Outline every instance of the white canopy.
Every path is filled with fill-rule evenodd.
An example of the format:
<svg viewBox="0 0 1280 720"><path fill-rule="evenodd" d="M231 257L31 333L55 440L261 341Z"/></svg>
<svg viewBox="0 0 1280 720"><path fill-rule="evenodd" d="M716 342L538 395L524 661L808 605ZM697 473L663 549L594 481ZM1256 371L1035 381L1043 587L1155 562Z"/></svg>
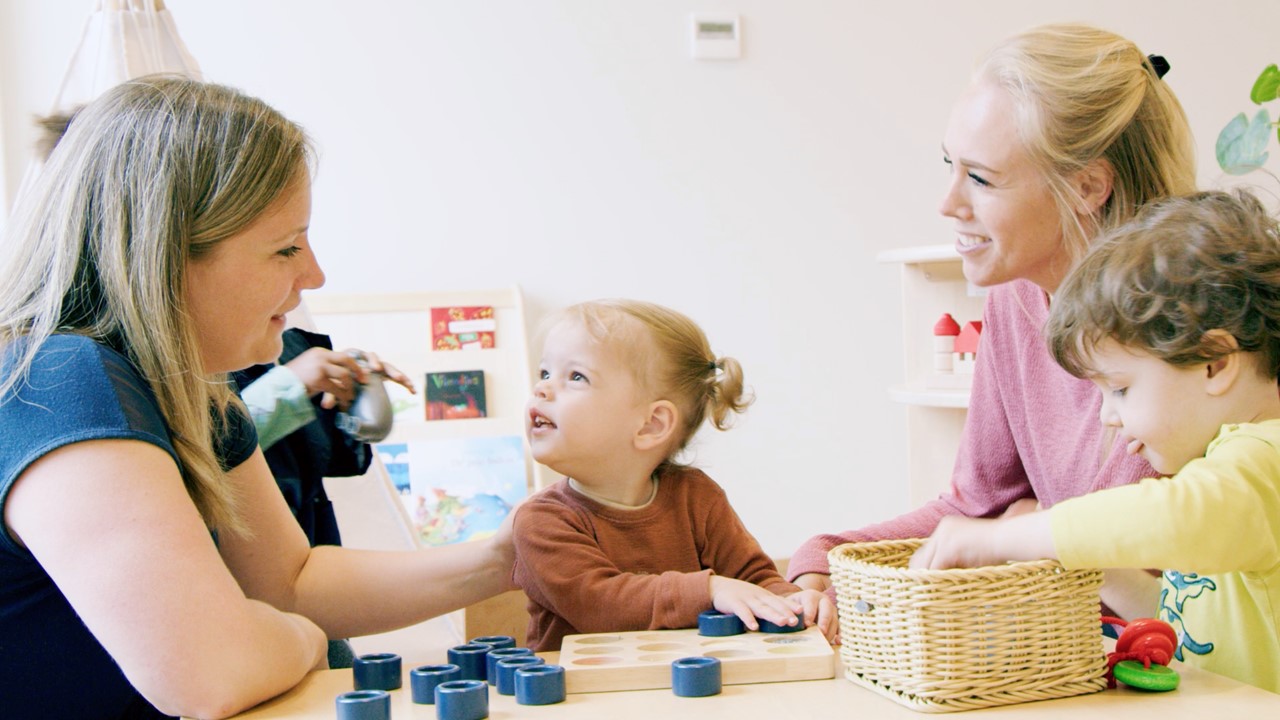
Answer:
<svg viewBox="0 0 1280 720"><path fill-rule="evenodd" d="M85 23L81 38L50 108L50 114L66 114L91 101L107 89L130 79L153 73L175 73L202 80L201 70L180 37L172 17L161 0L92 0L91 12ZM43 157L34 157L28 167L18 191L19 197L33 181L43 164Z"/></svg>

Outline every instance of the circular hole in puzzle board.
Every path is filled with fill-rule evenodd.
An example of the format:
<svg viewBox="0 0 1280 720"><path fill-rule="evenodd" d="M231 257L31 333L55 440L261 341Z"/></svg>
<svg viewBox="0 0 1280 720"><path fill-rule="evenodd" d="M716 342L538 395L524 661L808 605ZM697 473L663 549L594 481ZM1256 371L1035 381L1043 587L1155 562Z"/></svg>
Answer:
<svg viewBox="0 0 1280 720"><path fill-rule="evenodd" d="M771 654L798 654L805 653L807 649L794 646L785 645L776 647L768 648L767 652Z"/></svg>
<svg viewBox="0 0 1280 720"><path fill-rule="evenodd" d="M719 650L713 650L705 652L704 656L708 657L723 658L728 658L748 656L754 654L746 650L736 649L721 649Z"/></svg>
<svg viewBox="0 0 1280 720"><path fill-rule="evenodd" d="M633 639L640 641L660 641L669 642L671 638L668 634L660 634L657 633L653 634L635 635Z"/></svg>
<svg viewBox="0 0 1280 720"><path fill-rule="evenodd" d="M667 643L656 643L638 646L637 650L647 652L675 651L686 650L687 646L683 644L666 642Z"/></svg>
<svg viewBox="0 0 1280 720"><path fill-rule="evenodd" d="M620 642L622 638L617 636L597 636L595 637L591 637L581 638L577 640L577 644L608 644Z"/></svg>
<svg viewBox="0 0 1280 720"><path fill-rule="evenodd" d="M705 641L700 643L702 647L707 648L722 647L726 646L733 647L745 645L744 641L735 639L722 639L724 638Z"/></svg>
<svg viewBox="0 0 1280 720"><path fill-rule="evenodd" d="M571 663L574 665L583 665L588 666L613 664L621 662L621 658L612 656L600 656L598 657L590 657L572 660Z"/></svg>
<svg viewBox="0 0 1280 720"><path fill-rule="evenodd" d="M638 660L642 662L660 662L665 663L674 661L684 656L679 653L667 653L663 654L656 654L640 656Z"/></svg>
<svg viewBox="0 0 1280 720"><path fill-rule="evenodd" d="M810 638L806 637L792 637L782 636L764 640L765 643L784 645L792 645L810 642Z"/></svg>
<svg viewBox="0 0 1280 720"><path fill-rule="evenodd" d="M621 647L611 646L601 646L599 647L590 647L580 648L576 650L576 654L581 655L601 655L618 654L624 652Z"/></svg>

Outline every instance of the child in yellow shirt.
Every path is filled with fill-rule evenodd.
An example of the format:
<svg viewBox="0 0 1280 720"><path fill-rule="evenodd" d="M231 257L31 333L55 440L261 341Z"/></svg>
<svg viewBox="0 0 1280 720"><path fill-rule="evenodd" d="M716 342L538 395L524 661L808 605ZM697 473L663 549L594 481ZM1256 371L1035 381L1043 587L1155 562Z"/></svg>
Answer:
<svg viewBox="0 0 1280 720"><path fill-rule="evenodd" d="M1246 193L1208 192L1156 203L1101 241L1069 276L1054 297L1046 332L1055 360L1072 374L1094 380L1103 393L1101 420L1127 437L1129 452L1142 455L1160 473L1173 474L1064 501L1045 511L994 520L947 517L911 560L912 567L944 568L988 565L1011 560L1057 558L1068 568L1165 568L1158 601L1153 596L1149 613L1172 624L1179 636L1175 658L1280 693L1280 361L1280 228L1256 199Z"/></svg>

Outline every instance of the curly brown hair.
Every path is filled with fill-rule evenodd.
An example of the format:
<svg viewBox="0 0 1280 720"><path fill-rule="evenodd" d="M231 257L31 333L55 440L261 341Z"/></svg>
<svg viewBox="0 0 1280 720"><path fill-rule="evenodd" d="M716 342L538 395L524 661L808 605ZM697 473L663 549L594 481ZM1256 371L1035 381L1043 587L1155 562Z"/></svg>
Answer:
<svg viewBox="0 0 1280 720"><path fill-rule="evenodd" d="M1045 333L1053 358L1070 373L1081 378L1090 374L1090 355L1100 342L1109 339L1182 367L1211 362L1238 350L1209 331L1222 330L1234 337L1240 351L1258 354L1257 370L1272 380L1280 375L1280 226L1252 193L1238 189L1232 192L1211 191L1167 199L1144 207L1133 220L1106 234L1066 278L1054 298Z"/></svg>

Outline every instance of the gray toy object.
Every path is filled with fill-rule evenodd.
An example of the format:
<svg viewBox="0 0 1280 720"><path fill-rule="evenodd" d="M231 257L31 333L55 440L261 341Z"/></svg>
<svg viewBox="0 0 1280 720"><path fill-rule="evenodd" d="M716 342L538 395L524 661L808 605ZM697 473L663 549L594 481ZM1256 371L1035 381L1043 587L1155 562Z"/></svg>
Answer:
<svg viewBox="0 0 1280 720"><path fill-rule="evenodd" d="M385 376L380 373L370 372L368 381L358 385L355 398L346 412L340 412L336 419L337 426L355 440L366 443L375 443L384 440L392 429L393 416L391 403L383 383ZM358 351L349 352L362 367L367 370L364 353Z"/></svg>

